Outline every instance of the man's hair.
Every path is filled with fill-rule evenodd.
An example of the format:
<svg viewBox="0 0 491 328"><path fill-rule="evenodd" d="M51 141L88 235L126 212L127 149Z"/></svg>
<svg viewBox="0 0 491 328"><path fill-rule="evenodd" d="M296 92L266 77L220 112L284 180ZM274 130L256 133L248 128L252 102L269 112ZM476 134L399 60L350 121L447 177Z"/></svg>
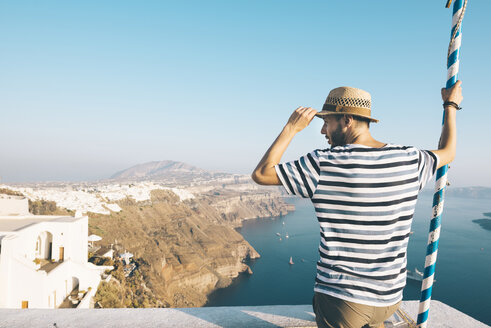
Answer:
<svg viewBox="0 0 491 328"><path fill-rule="evenodd" d="M352 115L353 118L357 125L359 126L363 124L367 124L366 125L369 129L370 123L370 119L362 117ZM343 119L345 115L349 115L351 114L346 114L344 115L333 115L335 116L337 121L339 122L339 121L342 117Z"/></svg>
<svg viewBox="0 0 491 328"><path fill-rule="evenodd" d="M369 129L370 123L370 119L362 117L353 116L354 120L357 121L357 124L366 124L366 125Z"/></svg>

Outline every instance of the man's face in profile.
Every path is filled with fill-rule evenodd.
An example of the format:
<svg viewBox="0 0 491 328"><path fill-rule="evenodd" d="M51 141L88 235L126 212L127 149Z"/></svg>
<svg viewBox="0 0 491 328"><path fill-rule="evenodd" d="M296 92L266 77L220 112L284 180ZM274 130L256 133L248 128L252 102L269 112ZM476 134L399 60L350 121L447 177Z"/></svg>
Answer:
<svg viewBox="0 0 491 328"><path fill-rule="evenodd" d="M343 131L342 120L342 116L336 115L329 115L324 118L324 124L321 130L321 134L325 135L326 140L327 139L329 144L333 147L344 145L346 144L346 136Z"/></svg>

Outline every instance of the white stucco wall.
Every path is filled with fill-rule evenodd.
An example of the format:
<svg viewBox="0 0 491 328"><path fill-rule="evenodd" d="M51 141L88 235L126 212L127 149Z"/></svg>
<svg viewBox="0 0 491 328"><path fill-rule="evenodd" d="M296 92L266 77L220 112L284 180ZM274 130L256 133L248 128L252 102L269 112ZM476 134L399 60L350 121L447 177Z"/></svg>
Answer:
<svg viewBox="0 0 491 328"><path fill-rule="evenodd" d="M0 256L0 308L21 308L23 301L29 301L28 308L54 308L60 305L74 287L74 281L79 283L79 290L86 290L90 287L96 290L99 284L101 269L87 261L87 253L88 217L75 218L69 217L47 217L37 216L38 222L33 223L19 230L13 231L2 238L2 246ZM60 247L64 247L64 260L48 273L39 269L33 261L37 257L36 242L39 236L46 240L47 235L52 243L51 259L57 262L60 260ZM40 246L44 249L45 245Z"/></svg>
<svg viewBox="0 0 491 328"><path fill-rule="evenodd" d="M15 241L15 255L20 256L28 260L33 261L36 257L36 242L39 236L51 235L52 250L50 255L51 259L58 261L60 258L60 247L64 247L64 260L71 259L75 262L83 263L87 262L87 249L88 217L72 218L42 221L43 217L39 218L39 222L26 227L19 231L13 232L17 237ZM43 244L41 248L49 247L49 245Z"/></svg>
<svg viewBox="0 0 491 328"><path fill-rule="evenodd" d="M28 208L28 199L24 197L18 196L0 195L0 216L7 215L17 216L18 215L29 215Z"/></svg>
<svg viewBox="0 0 491 328"><path fill-rule="evenodd" d="M79 290L83 290L88 291L89 287L93 290L97 290L100 280L100 270L91 268L88 264L84 265L68 260L60 264L54 269L48 273L44 271L34 271L28 267L14 261L12 268L15 275L13 279L9 279L8 293L5 298L6 302L0 306L4 308L21 308L22 301L29 301L29 308L54 308L58 307L74 288L74 284L79 283Z"/></svg>

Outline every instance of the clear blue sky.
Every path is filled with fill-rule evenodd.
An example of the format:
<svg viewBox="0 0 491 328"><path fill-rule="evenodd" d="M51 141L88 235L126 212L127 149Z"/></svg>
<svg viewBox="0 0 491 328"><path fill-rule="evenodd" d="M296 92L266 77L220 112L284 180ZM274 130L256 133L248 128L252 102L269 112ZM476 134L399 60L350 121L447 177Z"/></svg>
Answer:
<svg viewBox="0 0 491 328"><path fill-rule="evenodd" d="M12 0L0 2L0 182L54 180L88 180L105 178L117 171L139 163L156 160L179 160L207 169L248 174L277 135L296 106L311 106L320 110L330 89L343 85L359 87L372 93L372 114L382 122L372 125L373 135L380 141L413 145L427 149L435 149L439 137L442 113L440 91L446 80L445 60L450 30L451 10L444 8L445 1L143 1L32 1ZM461 68L464 94L463 111L458 113L459 138L457 156L448 179L458 186L480 185L491 186L489 142L490 136L489 92L491 71L487 58L491 52L490 0L470 0L464 23ZM291 160L313 149L329 146L320 134L321 121L317 119L294 140L283 160Z"/></svg>

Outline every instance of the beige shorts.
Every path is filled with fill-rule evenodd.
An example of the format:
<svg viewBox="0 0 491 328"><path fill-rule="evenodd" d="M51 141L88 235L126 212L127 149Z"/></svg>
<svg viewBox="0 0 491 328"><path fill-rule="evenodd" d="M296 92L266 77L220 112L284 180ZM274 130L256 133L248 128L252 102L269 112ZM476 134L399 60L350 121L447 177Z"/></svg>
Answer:
<svg viewBox="0 0 491 328"><path fill-rule="evenodd" d="M377 328L381 326L385 320L391 316L398 308L401 302L391 306L383 307L379 307L360 304L347 301L325 294L315 292L313 300L313 307L316 317L316 321L319 328L360 328L364 327Z"/></svg>

